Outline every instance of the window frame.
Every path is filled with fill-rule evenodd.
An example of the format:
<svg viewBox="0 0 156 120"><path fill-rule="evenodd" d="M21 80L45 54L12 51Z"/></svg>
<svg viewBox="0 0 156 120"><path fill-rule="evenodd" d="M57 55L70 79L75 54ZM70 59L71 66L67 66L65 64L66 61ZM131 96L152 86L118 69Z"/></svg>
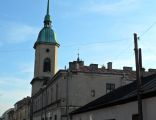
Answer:
<svg viewBox="0 0 156 120"><path fill-rule="evenodd" d="M114 90L115 88L115 83L106 83L106 93L108 93Z"/></svg>
<svg viewBox="0 0 156 120"><path fill-rule="evenodd" d="M51 62L50 58L45 58L43 62L43 72L51 72Z"/></svg>

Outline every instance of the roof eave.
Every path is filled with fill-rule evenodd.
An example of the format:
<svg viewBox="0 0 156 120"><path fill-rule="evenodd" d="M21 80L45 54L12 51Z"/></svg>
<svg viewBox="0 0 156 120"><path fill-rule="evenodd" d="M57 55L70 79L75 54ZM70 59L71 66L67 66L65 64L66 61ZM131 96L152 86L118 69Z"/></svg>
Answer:
<svg viewBox="0 0 156 120"><path fill-rule="evenodd" d="M36 49L37 45L43 44L48 45L54 45L58 47L60 47L60 44L56 42L55 43L53 42L45 42L37 41L34 45L34 47L32 48Z"/></svg>

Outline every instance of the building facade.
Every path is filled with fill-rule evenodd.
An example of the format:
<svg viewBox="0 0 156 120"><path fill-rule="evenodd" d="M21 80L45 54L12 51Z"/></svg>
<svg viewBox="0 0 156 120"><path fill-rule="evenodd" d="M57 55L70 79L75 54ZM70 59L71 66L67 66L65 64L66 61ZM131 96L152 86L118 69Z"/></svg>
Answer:
<svg viewBox="0 0 156 120"><path fill-rule="evenodd" d="M42 87L32 98L33 106L33 120L70 120L69 113L100 97L105 94L110 92L115 89L130 83L135 79L135 71L133 71L128 67L124 67L124 69L123 70L119 70L106 68L99 68L98 69L97 64L92 64L89 66L85 66L82 61L75 61L69 63L69 69L65 70L59 70L50 80L46 82L47 84ZM144 74L149 74L149 72L145 72Z"/></svg>
<svg viewBox="0 0 156 120"><path fill-rule="evenodd" d="M4 113L0 119L1 120L14 120L14 108L11 108L6 111Z"/></svg>
<svg viewBox="0 0 156 120"><path fill-rule="evenodd" d="M30 120L30 112L31 98L29 97L27 97L21 100L16 103L15 103L14 107L15 105L14 110L14 120Z"/></svg>
<svg viewBox="0 0 156 120"><path fill-rule="evenodd" d="M11 120L15 120L15 114L14 116L15 111L13 107L8 113L8 119Z"/></svg>

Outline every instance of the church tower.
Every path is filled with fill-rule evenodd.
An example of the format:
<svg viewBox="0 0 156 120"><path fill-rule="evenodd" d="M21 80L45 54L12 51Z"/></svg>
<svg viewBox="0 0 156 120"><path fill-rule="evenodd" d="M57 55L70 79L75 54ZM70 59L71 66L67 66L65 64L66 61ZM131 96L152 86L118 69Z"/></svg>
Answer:
<svg viewBox="0 0 156 120"><path fill-rule="evenodd" d="M58 54L57 54L59 46L59 43L57 42L56 35L52 28L52 22L50 17L49 8L50 10L49 4L50 6L50 1L48 0L47 7L47 12L44 19L44 27L42 29L39 33L37 40L34 45L35 53L35 63L34 74L34 78L31 83L32 85L32 95L36 93L43 85L47 79L54 76L57 71Z"/></svg>

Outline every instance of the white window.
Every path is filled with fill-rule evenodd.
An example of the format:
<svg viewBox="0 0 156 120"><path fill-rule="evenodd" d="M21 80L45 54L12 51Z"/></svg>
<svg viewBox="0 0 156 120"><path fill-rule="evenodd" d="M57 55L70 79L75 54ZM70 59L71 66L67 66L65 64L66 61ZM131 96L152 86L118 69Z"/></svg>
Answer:
<svg viewBox="0 0 156 120"><path fill-rule="evenodd" d="M93 120L93 115L90 115L89 118L89 120Z"/></svg>
<svg viewBox="0 0 156 120"><path fill-rule="evenodd" d="M108 93L114 90L115 88L115 84L113 83L106 83L106 93Z"/></svg>
<svg viewBox="0 0 156 120"><path fill-rule="evenodd" d="M91 96L94 97L95 97L95 90L91 90Z"/></svg>

